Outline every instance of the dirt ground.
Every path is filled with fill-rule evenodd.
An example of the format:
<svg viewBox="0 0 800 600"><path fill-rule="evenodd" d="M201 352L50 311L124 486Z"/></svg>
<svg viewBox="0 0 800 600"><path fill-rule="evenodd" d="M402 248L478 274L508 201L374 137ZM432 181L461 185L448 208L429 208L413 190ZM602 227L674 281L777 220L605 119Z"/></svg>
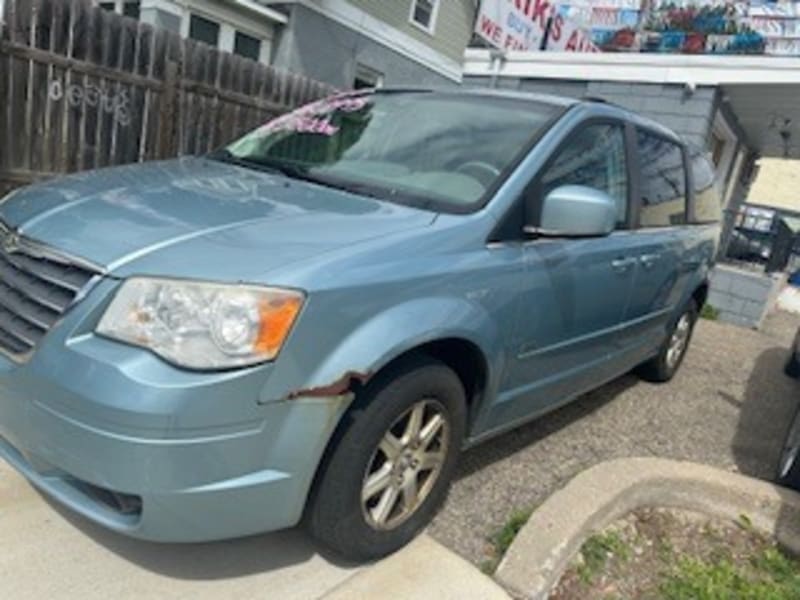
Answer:
<svg viewBox="0 0 800 600"><path fill-rule="evenodd" d="M460 471L446 504L429 530L434 537L478 565L492 557L492 546L487 540L503 526L514 512L534 507L584 469L606 460L622 457L653 456L694 461L766 479L773 477L787 427L800 399L800 383L785 376L782 371L793 336L800 323L800 316L778 311L770 316L759 332L717 322L701 320L681 369L671 383L659 385L647 383L632 375L623 376L558 411L471 450L462 457Z"/></svg>
<svg viewBox="0 0 800 600"><path fill-rule="evenodd" d="M602 532L589 538L550 596L550 600L587 600L619 598L666 598L681 597L693 590L692 598L707 595L718 598L724 597L729 588L736 588L741 598L773 592L789 599L800 577L800 571L796 562L781 554L772 540L753 530L744 514L737 523L712 518L692 512L653 508L636 511L618 521ZM792 578L784 586L778 585L772 578L780 580L783 574Z"/></svg>

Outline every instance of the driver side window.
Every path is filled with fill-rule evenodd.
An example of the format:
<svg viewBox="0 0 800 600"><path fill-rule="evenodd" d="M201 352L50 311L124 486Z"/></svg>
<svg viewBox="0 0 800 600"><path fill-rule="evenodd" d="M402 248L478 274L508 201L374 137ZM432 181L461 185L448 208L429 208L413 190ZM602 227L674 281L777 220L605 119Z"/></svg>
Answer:
<svg viewBox="0 0 800 600"><path fill-rule="evenodd" d="M588 125L572 136L541 175L539 187L542 199L552 190L563 185L580 185L589 187L605 192L615 200L617 209L617 228L624 226L627 220L628 196L628 172L626 159L624 131L621 125L604 123Z"/></svg>

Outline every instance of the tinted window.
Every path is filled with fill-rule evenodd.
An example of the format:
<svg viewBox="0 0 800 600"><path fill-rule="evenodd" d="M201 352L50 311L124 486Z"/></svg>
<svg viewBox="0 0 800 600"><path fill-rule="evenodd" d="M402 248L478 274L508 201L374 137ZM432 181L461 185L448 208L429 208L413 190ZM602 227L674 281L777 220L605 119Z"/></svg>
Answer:
<svg viewBox="0 0 800 600"><path fill-rule="evenodd" d="M544 198L551 190L563 185L581 185L590 187L606 192L615 200L617 207L617 221L619 225L624 224L627 216L628 179L626 161L624 135L622 126L609 124L597 124L585 127L570 139L541 177L541 197Z"/></svg>
<svg viewBox="0 0 800 600"><path fill-rule="evenodd" d="M700 151L691 151L690 158L693 178L694 198L694 221L702 223L709 222L718 222L721 217L721 200L714 183L715 177L713 165Z"/></svg>
<svg viewBox="0 0 800 600"><path fill-rule="evenodd" d="M234 44L234 53L255 61L259 60L261 45L261 41L258 39L236 30Z"/></svg>
<svg viewBox="0 0 800 600"><path fill-rule="evenodd" d="M685 223L686 219L686 175L683 160L683 154L680 146L663 138L639 130L637 136L638 154L641 167L641 204L640 223L642 227L654 227L675 225Z"/></svg>
<svg viewBox="0 0 800 600"><path fill-rule="evenodd" d="M191 15L190 22L190 28L189 37L216 47L218 42L220 25L215 22L197 15Z"/></svg>
<svg viewBox="0 0 800 600"><path fill-rule="evenodd" d="M269 122L227 147L228 157L242 164L281 170L295 176L389 200L462 212L475 209L484 196L526 150L538 133L556 114L558 107L534 102L442 93L381 93L342 94L311 104Z"/></svg>

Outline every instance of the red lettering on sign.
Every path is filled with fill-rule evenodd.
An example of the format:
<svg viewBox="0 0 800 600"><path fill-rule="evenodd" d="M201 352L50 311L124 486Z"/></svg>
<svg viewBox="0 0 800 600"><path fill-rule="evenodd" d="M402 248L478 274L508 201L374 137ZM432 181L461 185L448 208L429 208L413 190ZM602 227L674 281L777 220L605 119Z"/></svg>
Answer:
<svg viewBox="0 0 800 600"><path fill-rule="evenodd" d="M524 13L527 17L532 18L532 10L531 12L532 4L532 0L515 0L515 5L517 9Z"/></svg>
<svg viewBox="0 0 800 600"><path fill-rule="evenodd" d="M534 8L531 17L533 21L539 20L539 24L542 29L545 29L547 20L550 15L551 7L547 0L535 0Z"/></svg>
<svg viewBox="0 0 800 600"><path fill-rule="evenodd" d="M579 33L576 29L571 35L565 47L565 51L577 51L578 40L579 36Z"/></svg>
<svg viewBox="0 0 800 600"><path fill-rule="evenodd" d="M481 15L479 27L482 34L496 44L499 43L502 35L502 28L494 21L484 15Z"/></svg>
<svg viewBox="0 0 800 600"><path fill-rule="evenodd" d="M563 15L557 14L554 18L551 26L550 35L550 39L555 42L558 42L561 38L563 32L564 20Z"/></svg>
<svg viewBox="0 0 800 600"><path fill-rule="evenodd" d="M521 41L509 34L506 37L504 44L504 48L508 50L525 50L527 49Z"/></svg>

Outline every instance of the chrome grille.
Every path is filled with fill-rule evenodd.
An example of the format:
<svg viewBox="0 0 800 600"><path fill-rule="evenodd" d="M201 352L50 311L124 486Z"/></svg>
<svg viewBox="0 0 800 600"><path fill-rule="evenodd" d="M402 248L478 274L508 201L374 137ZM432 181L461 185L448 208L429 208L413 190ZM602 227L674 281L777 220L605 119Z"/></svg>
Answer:
<svg viewBox="0 0 800 600"><path fill-rule="evenodd" d="M80 260L72 259L24 237L0 223L0 350L18 360L24 360L29 356L43 337L75 301L79 294L94 276L99 275L99 269Z"/></svg>

